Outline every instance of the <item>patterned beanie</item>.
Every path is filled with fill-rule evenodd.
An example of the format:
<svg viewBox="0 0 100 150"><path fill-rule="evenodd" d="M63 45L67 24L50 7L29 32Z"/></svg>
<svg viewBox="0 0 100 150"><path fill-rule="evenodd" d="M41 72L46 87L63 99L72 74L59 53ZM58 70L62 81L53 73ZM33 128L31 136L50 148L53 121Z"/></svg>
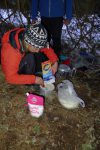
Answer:
<svg viewBox="0 0 100 150"><path fill-rule="evenodd" d="M29 44L35 47L40 49L46 47L47 43L47 32L43 25L39 24L41 23L37 23L35 24L31 24L26 30L24 37L24 41Z"/></svg>

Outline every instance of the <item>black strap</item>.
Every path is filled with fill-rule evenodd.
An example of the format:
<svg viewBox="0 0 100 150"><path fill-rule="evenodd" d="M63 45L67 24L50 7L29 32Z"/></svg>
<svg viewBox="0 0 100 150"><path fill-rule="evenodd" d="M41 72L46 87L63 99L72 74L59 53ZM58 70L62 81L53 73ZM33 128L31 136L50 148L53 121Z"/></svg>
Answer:
<svg viewBox="0 0 100 150"><path fill-rule="evenodd" d="M15 49L18 48L17 45L15 38L16 33L19 29L16 30L11 32L9 38L9 39L11 46L15 48ZM24 34L24 33L23 31L19 33L18 38L21 42ZM20 49L21 50L24 48L21 46Z"/></svg>

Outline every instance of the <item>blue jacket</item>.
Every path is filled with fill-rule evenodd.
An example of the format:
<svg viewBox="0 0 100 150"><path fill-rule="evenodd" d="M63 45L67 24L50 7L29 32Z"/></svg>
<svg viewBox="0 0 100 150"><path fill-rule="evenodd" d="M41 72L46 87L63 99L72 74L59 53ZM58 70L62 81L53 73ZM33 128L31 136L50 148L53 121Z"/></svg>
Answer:
<svg viewBox="0 0 100 150"><path fill-rule="evenodd" d="M39 10L40 13L40 16L45 17L65 17L69 20L71 20L72 16L72 1L74 0L32 0L32 11L31 9L32 13L32 20L35 20Z"/></svg>

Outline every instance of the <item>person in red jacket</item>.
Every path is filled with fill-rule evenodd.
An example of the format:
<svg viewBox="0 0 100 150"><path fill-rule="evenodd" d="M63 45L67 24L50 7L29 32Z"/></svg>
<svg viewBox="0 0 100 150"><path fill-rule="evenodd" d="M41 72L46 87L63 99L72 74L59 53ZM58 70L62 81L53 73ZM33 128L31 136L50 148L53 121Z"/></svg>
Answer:
<svg viewBox="0 0 100 150"><path fill-rule="evenodd" d="M43 85L44 83L42 78L40 74L42 71L41 63L45 61L50 60L50 61L52 65L52 70L54 74L56 73L58 66L58 58L53 49L48 47L47 44L47 32L45 28L39 23L34 23L36 24L31 24L30 26L25 29L26 28L16 28L9 31L5 33L2 39L1 59L2 68L5 75L5 77L8 83L13 84L36 84Z"/></svg>

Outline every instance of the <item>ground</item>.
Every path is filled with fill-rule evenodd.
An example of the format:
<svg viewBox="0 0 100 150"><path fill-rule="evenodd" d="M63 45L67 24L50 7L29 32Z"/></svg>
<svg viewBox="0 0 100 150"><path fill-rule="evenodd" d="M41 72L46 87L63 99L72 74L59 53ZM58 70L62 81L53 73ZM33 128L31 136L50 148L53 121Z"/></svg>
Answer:
<svg viewBox="0 0 100 150"><path fill-rule="evenodd" d="M29 91L32 92L34 91L38 93L38 90L31 87L19 85L10 85L5 82L4 76L1 70L1 65L0 67L0 150L99 150L100 148L100 111L100 87L99 78L89 78L82 73L78 73L73 77L68 77L72 82L79 97L85 101L86 107L84 108L79 107L79 108L73 110L69 110L62 107L59 102L57 97L57 93L56 89L50 96L45 97L45 109L42 117L37 119L32 117L29 112L28 107L25 107L26 101L26 97L25 93ZM56 83L61 81L63 77L60 77L59 80L57 79Z"/></svg>

